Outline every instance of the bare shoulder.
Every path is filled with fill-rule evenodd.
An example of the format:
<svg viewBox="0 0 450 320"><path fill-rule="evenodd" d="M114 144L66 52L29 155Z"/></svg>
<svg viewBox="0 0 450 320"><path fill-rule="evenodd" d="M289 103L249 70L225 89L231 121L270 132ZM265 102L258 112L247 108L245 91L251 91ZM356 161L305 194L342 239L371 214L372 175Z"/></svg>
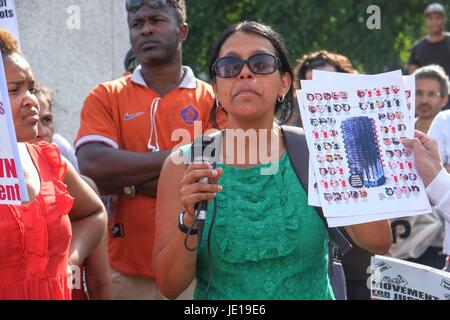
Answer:
<svg viewBox="0 0 450 320"><path fill-rule="evenodd" d="M161 175L163 175L167 177L173 177L182 176L184 173L186 169L188 162L187 164L187 159L184 154L183 150L179 149L173 152L172 152L170 156L165 159L162 169Z"/></svg>

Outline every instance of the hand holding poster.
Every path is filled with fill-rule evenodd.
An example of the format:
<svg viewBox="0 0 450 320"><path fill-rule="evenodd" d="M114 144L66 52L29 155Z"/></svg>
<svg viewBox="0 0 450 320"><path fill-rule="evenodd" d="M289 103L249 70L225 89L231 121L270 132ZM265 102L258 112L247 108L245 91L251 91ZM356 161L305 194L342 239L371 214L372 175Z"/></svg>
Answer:
<svg viewBox="0 0 450 320"><path fill-rule="evenodd" d="M376 256L372 258L370 283L371 293L372 300L450 300L450 273L422 265L384 256Z"/></svg>
<svg viewBox="0 0 450 320"><path fill-rule="evenodd" d="M24 177L19 156L14 124L12 116L6 80L3 63L0 63L0 204L20 205L24 201L28 201L28 196ZM1 62L3 60L0 53Z"/></svg>

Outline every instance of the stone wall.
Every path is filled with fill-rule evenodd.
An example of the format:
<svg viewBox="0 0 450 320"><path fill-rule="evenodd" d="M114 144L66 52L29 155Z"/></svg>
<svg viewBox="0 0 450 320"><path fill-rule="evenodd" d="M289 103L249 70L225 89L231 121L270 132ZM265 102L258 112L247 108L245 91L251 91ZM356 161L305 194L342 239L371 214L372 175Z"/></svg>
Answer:
<svg viewBox="0 0 450 320"><path fill-rule="evenodd" d="M32 67L35 78L41 83L50 87L54 94L54 112L56 116L57 131L73 142L79 126L79 115L84 100L88 93L96 84L116 78L123 74L123 61L126 53L130 46L126 19L125 0L15 0L16 5L22 50Z"/></svg>

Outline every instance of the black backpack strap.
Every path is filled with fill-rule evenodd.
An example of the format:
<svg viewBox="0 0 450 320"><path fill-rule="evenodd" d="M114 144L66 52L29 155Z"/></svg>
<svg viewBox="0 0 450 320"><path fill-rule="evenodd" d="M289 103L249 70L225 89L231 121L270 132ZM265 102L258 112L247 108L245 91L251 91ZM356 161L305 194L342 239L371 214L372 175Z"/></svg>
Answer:
<svg viewBox="0 0 450 320"><path fill-rule="evenodd" d="M309 156L309 150L307 146L306 138L303 129L301 128L289 126L281 126L285 143L287 148L290 160L298 178L307 194L308 191ZM329 228L325 217L321 208L319 207L314 207L317 213L320 217L328 230L329 237L333 244L343 254L347 253L352 248L351 244L338 228Z"/></svg>

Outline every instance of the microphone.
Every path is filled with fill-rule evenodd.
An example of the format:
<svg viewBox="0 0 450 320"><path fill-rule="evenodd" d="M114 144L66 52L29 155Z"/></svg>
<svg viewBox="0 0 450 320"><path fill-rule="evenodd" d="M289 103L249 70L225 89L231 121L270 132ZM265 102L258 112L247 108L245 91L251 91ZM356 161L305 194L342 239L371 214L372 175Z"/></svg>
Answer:
<svg viewBox="0 0 450 320"><path fill-rule="evenodd" d="M191 160L195 163L208 163L214 168L216 167L215 156L215 137L204 136L199 138L194 141L191 150ZM202 238L203 229L207 215L208 205L208 201L204 200L199 202L194 206L195 212L195 219L198 232L198 241L200 242ZM204 183L208 184L210 180L206 177L204 177L199 180L199 183Z"/></svg>

